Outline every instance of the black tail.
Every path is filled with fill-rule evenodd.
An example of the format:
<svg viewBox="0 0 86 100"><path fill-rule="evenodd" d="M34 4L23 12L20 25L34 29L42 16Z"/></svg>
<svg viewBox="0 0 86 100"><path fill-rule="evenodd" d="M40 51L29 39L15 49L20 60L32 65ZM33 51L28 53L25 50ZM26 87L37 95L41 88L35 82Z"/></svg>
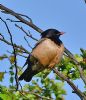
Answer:
<svg viewBox="0 0 86 100"><path fill-rule="evenodd" d="M33 76L34 75L31 67L28 67L22 74L19 78L19 80L25 80L27 82L31 81L31 80Z"/></svg>
<svg viewBox="0 0 86 100"><path fill-rule="evenodd" d="M34 65L34 62L36 62L38 60L33 57L34 59L34 60L33 64L30 60L30 54L27 60L26 63L27 65L28 63L28 67L27 68L22 74L19 78L19 80L25 80L27 82L31 81L32 77L37 74L37 73L41 71L41 67L39 63L38 63Z"/></svg>
<svg viewBox="0 0 86 100"><path fill-rule="evenodd" d="M34 74L32 70L32 65L33 65L30 60L30 56L32 55L29 55L27 59L25 64L24 65L24 66L28 64L28 67L27 68L22 74L19 78L19 80L25 80L27 82L31 81L32 78Z"/></svg>

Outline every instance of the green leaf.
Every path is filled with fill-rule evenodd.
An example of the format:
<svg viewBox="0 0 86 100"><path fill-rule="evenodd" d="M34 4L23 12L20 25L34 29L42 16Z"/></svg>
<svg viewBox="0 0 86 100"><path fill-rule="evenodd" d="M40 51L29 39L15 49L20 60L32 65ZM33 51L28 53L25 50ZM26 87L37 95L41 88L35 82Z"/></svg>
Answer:
<svg viewBox="0 0 86 100"><path fill-rule="evenodd" d="M4 100L1 98L0 96L0 100Z"/></svg>
<svg viewBox="0 0 86 100"><path fill-rule="evenodd" d="M10 83L13 83L14 79L13 77L10 77Z"/></svg>
<svg viewBox="0 0 86 100"><path fill-rule="evenodd" d="M79 63L80 62L83 61L83 58L77 54L76 53L75 57Z"/></svg>
<svg viewBox="0 0 86 100"><path fill-rule="evenodd" d="M15 61L15 57L14 56L10 56L10 61L12 65Z"/></svg>
<svg viewBox="0 0 86 100"><path fill-rule="evenodd" d="M15 92L15 95L18 96L19 95L19 91Z"/></svg>
<svg viewBox="0 0 86 100"><path fill-rule="evenodd" d="M11 65L11 67L9 69L13 70L14 66L15 65Z"/></svg>
<svg viewBox="0 0 86 100"><path fill-rule="evenodd" d="M22 49L21 49L16 49L16 53L21 53L22 55L23 51Z"/></svg>
<svg viewBox="0 0 86 100"><path fill-rule="evenodd" d="M4 72L0 72L0 81L2 81L4 77L5 72L4 74Z"/></svg>
<svg viewBox="0 0 86 100"><path fill-rule="evenodd" d="M85 50L81 48L80 49L82 54L80 55L84 58L86 58L86 50Z"/></svg>
<svg viewBox="0 0 86 100"><path fill-rule="evenodd" d="M10 75L14 75L14 72L13 71L9 71Z"/></svg>
<svg viewBox="0 0 86 100"><path fill-rule="evenodd" d="M35 95L31 94L28 94L27 96L30 100L34 100L35 99Z"/></svg>
<svg viewBox="0 0 86 100"><path fill-rule="evenodd" d="M2 60L6 58L7 58L9 57L5 54L4 53L1 57L0 55L0 60Z"/></svg>
<svg viewBox="0 0 86 100"><path fill-rule="evenodd" d="M12 99L9 95L5 94L0 94L0 96L1 100L12 100Z"/></svg>

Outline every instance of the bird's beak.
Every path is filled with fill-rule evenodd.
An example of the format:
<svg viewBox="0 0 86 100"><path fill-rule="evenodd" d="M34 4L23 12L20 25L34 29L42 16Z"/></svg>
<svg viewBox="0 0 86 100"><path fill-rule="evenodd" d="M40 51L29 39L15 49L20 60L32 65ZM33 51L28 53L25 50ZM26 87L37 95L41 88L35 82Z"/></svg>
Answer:
<svg viewBox="0 0 86 100"><path fill-rule="evenodd" d="M60 32L60 35L62 35L66 32Z"/></svg>

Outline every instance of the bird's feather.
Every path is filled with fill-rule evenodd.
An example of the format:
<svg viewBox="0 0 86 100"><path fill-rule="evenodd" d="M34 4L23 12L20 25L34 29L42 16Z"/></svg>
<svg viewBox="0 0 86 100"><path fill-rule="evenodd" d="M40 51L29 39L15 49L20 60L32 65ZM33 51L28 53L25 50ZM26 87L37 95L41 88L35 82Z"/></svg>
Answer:
<svg viewBox="0 0 86 100"><path fill-rule="evenodd" d="M49 39L48 37L45 37L45 38L44 37L38 41L38 43L35 46L32 51L28 58L28 57L26 62L28 64L27 69L22 73L22 75L19 77L19 80L23 80L23 79L28 82L32 79L33 76L40 72L43 71L44 69L46 69L46 68L53 68L55 65L58 64L60 61L64 51L64 46L60 39L55 37L55 34L57 34L55 33L55 34L54 33L52 33L53 31L52 32L49 32L50 35ZM45 36L47 33L46 34L44 33ZM52 34L54 34L53 36ZM55 30L56 33L56 30ZM59 32L57 31L57 32ZM48 35L49 36L49 35ZM52 37L51 37L52 36ZM54 36L54 37L53 37Z"/></svg>

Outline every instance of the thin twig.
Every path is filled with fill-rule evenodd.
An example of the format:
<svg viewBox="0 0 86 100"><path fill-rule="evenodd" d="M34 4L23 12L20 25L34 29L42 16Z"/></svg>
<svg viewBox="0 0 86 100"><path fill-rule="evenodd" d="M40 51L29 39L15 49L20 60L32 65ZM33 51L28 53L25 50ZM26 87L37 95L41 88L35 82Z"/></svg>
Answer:
<svg viewBox="0 0 86 100"><path fill-rule="evenodd" d="M23 31L26 35L27 36L31 38L36 41L39 41L37 39L33 37L30 33L28 35L28 31L27 33L23 28L16 24L15 25L16 27Z"/></svg>
<svg viewBox="0 0 86 100"><path fill-rule="evenodd" d="M0 36L4 39L5 39L3 35L0 33Z"/></svg>
<svg viewBox="0 0 86 100"><path fill-rule="evenodd" d="M17 13L19 15L27 18L30 22L31 23L33 23L31 18L26 15Z"/></svg>
<svg viewBox="0 0 86 100"><path fill-rule="evenodd" d="M5 20L9 20L11 22L22 22L18 20L18 21L13 20L8 18L8 19Z"/></svg>
<svg viewBox="0 0 86 100"><path fill-rule="evenodd" d="M26 56L18 53L15 55L18 55L25 58L29 58ZM7 50L8 53L13 54L13 53ZM3 58L7 58L9 57L5 57Z"/></svg>
<svg viewBox="0 0 86 100"><path fill-rule="evenodd" d="M27 59L28 57L24 55L18 53L16 54Z"/></svg>
<svg viewBox="0 0 86 100"><path fill-rule="evenodd" d="M48 100L53 100L53 98L45 97L46 96L41 96L38 94L34 92L26 91L19 91L21 94L25 96L24 94L32 94L39 98L45 100L43 99Z"/></svg>
<svg viewBox="0 0 86 100"><path fill-rule="evenodd" d="M23 14L15 13L21 16L26 17L32 24L32 19L26 15ZM16 21L8 18L5 20L8 20L12 22L22 22L20 21ZM3 11L3 13L7 13L5 12ZM9 13L8 12L8 14L9 14Z"/></svg>
<svg viewBox="0 0 86 100"><path fill-rule="evenodd" d="M16 73L15 74L16 86L16 91L17 91L19 87L18 82L18 71L17 66L16 53L15 46L14 45L12 35L6 22L0 17L0 18L4 23L10 36L11 43L13 48L15 61L14 65L15 63L15 67Z"/></svg>
<svg viewBox="0 0 86 100"><path fill-rule="evenodd" d="M49 98L49 97L42 96L34 92L28 91L18 90L20 94L24 96L24 97L28 100L30 99L25 95L30 94L32 94L39 98L43 100L53 100L53 98ZM14 92L15 90L14 89L10 89L9 92ZM22 89L22 86L21 87Z"/></svg>
<svg viewBox="0 0 86 100"><path fill-rule="evenodd" d="M32 49L32 46L31 46L25 36L24 38L29 47Z"/></svg>

